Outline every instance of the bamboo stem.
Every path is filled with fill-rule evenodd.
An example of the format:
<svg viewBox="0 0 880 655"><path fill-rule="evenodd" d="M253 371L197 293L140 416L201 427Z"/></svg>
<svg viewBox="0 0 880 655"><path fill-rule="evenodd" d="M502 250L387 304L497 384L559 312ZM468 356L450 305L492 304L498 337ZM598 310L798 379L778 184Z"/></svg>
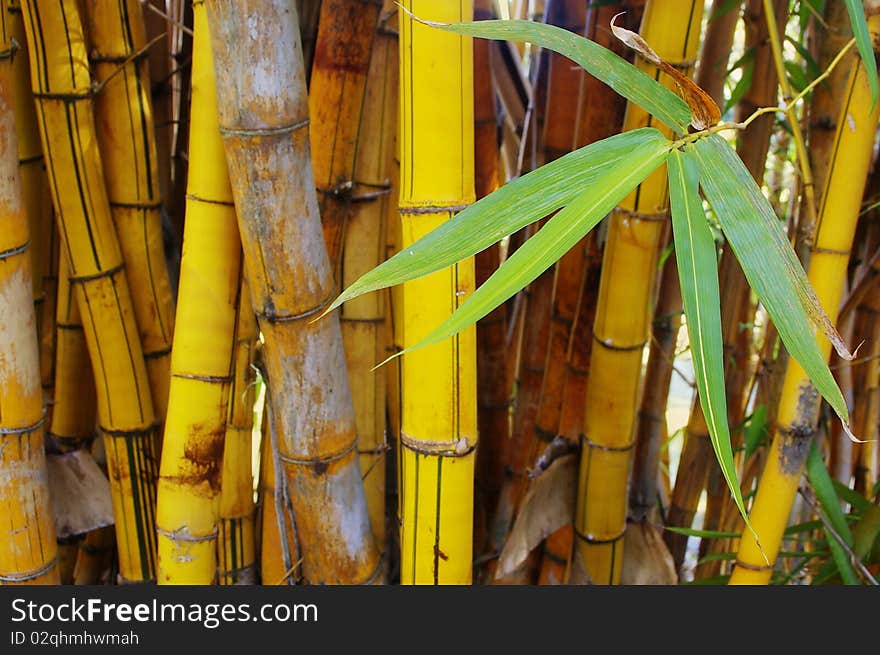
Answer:
<svg viewBox="0 0 880 655"><path fill-rule="evenodd" d="M22 195L16 129L13 112L14 102L12 59L8 10L5 2L0 8L0 108L0 178L2 185L0 196L0 304L4 309L0 329L0 526L0 584L59 584L59 574L54 522L51 512L43 444L43 416L40 370L29 246L30 235L25 203Z"/></svg>
<svg viewBox="0 0 880 655"><path fill-rule="evenodd" d="M335 281L322 237L313 172L309 159L308 110L298 19L292 0L209 0L207 6L217 76L220 131L223 136L244 251L244 261L260 329L264 336L268 388L278 420L279 454L295 511L297 534L302 547L304 577L310 584L368 583L375 580L382 566L371 530L357 452L357 438L338 315L313 321L334 295Z"/></svg>

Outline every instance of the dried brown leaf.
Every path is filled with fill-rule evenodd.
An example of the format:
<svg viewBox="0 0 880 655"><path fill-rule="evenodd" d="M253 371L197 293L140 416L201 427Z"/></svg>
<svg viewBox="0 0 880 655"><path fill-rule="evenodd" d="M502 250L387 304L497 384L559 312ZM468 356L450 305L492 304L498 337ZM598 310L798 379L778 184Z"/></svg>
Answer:
<svg viewBox="0 0 880 655"><path fill-rule="evenodd" d="M658 529L648 522L628 523L624 539L624 556L621 577L621 585L675 585L678 581L673 559Z"/></svg>
<svg viewBox="0 0 880 655"><path fill-rule="evenodd" d="M531 551L544 539L559 529L572 522L574 513L577 484L577 456L572 454L556 459L541 475L534 479L499 558L495 578L500 579L513 573L526 559Z"/></svg>

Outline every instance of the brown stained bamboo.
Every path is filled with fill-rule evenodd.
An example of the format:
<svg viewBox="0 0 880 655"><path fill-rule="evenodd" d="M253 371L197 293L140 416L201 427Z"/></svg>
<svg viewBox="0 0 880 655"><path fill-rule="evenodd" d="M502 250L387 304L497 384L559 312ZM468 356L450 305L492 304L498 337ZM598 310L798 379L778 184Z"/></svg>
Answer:
<svg viewBox="0 0 880 655"><path fill-rule="evenodd" d="M207 7L217 76L220 130L224 140L244 252L244 261L260 329L264 336L268 387L278 419L279 452L295 510L297 534L302 547L304 579L311 583L367 583L375 580L382 567L371 530L357 454L357 440L338 315L313 320L333 298L335 285L321 232L314 178L309 158L308 109L299 28L293 0L208 0Z"/></svg>
<svg viewBox="0 0 880 655"><path fill-rule="evenodd" d="M99 429L104 437L115 514L121 579L127 582L154 578L155 551L154 514L156 464L155 453L155 414L120 247L111 216L100 155L97 145L92 100L94 95L78 5L72 0L28 0L21 3L28 40L32 86L58 226L69 260L71 281L75 286L98 392Z"/></svg>
<svg viewBox="0 0 880 655"><path fill-rule="evenodd" d="M304 65L306 72L306 77L309 81L313 62L319 25L319 18L322 4L322 0L296 0L296 7L300 22L301 37Z"/></svg>
<svg viewBox="0 0 880 655"><path fill-rule="evenodd" d="M725 355L725 384L728 413L728 424L734 428L742 422L745 409L745 394L751 371L751 331L741 327L753 323L755 307L751 300L751 292L738 261L729 247L724 247L719 268L722 332ZM689 527L694 518L701 493L708 485L713 507L708 524L717 529L718 511L729 495L709 442L709 432L701 405L695 394L689 417L679 470L683 475L677 475L667 519L669 525ZM776 104L777 94L777 77L768 41L767 24L762 15L762 0L747 0L743 14L747 47L754 50L754 58L752 84L734 108L735 121L743 121L759 108ZM738 139L737 151L755 180L759 183L763 180L767 155L774 124L774 116L767 115L757 118ZM683 562L687 540L686 536L667 531L664 536L677 567ZM773 0L780 26L787 7L786 0Z"/></svg>
<svg viewBox="0 0 880 655"><path fill-rule="evenodd" d="M375 194L376 188L364 188L363 181L354 179L359 130L362 126L362 115L367 76L378 17L382 6L381 0L322 0L309 87L309 132L312 166L318 191L318 200L325 241L336 281L341 284L345 233L353 202L363 199L364 194Z"/></svg>
<svg viewBox="0 0 880 655"><path fill-rule="evenodd" d="M217 540L224 445L227 424L229 393L235 371L236 320L241 292L241 248L232 191L225 164L223 143L218 128L216 87L208 26L203 3L194 6L193 100L199 109L191 130L190 159L183 255L170 374L169 410L166 418L158 487L157 523L159 584L212 584L217 572Z"/></svg>
<svg viewBox="0 0 880 655"><path fill-rule="evenodd" d="M389 172L395 141L397 102L397 40L385 28L385 22L397 7L372 0L368 3L349 0L323 0L309 90L310 128L312 163L319 194L319 205L325 240L336 280L343 289L383 260L386 207L395 191L389 187ZM385 542L385 368L372 369L385 358L383 294L372 294L347 303L339 312L359 442L359 453L371 523L378 545Z"/></svg>
<svg viewBox="0 0 880 655"><path fill-rule="evenodd" d="M864 366L860 387L863 391L863 401L856 405L852 421L865 443L858 444L858 462L855 467L855 475L854 488L867 498L872 500L872 494L878 479L878 450L876 445L878 426L878 398L880 378L880 302L874 293L865 303L870 319L867 324L871 327L863 333L871 345L870 350L866 353L867 361Z"/></svg>
<svg viewBox="0 0 880 655"><path fill-rule="evenodd" d="M626 489L631 450L634 443L636 414L638 409L642 354L650 324L650 302L657 259L666 213L667 196L665 167L646 179L611 215L603 262L602 279L595 322L582 447L577 507L575 520L576 546L588 573L597 584L616 584L620 578L627 498ZM674 65L692 68L698 47L704 2L677 0L660 3L648 1L640 33L662 57ZM629 104L624 122L624 130L652 124L652 120L643 110ZM657 76L652 66L640 61L637 65ZM628 311L621 311L624 302Z"/></svg>
<svg viewBox="0 0 880 655"><path fill-rule="evenodd" d="M139 0L102 0L87 3L86 19L91 50L90 59L100 89L95 97L95 117L111 212L125 263L157 420L163 422L167 409L170 356L174 317L174 307L163 247L160 178L150 92L149 64L146 57L146 30Z"/></svg>
<svg viewBox="0 0 880 655"><path fill-rule="evenodd" d="M0 181L0 305L3 309L3 319L0 323L0 527L0 584L56 584L60 581L54 523L51 511L43 442L44 424L39 359L29 246L30 236L28 218L22 192L15 122L12 59L13 53L8 11L5 3L0 8Z"/></svg>
<svg viewBox="0 0 880 655"><path fill-rule="evenodd" d="M496 506L503 478L503 461L501 455L505 442L509 437L509 410L510 392L506 384L507 355L506 351L507 313L506 304L502 304L477 322L477 359L478 429L481 441L476 464L476 499L475 504L477 537L475 541L477 552L484 552L487 543L489 514ZM490 41L482 39L474 39L474 145L475 197L479 199L491 193L500 185L498 126L490 60ZM501 259L500 244L476 254L474 262L476 285L481 285L499 267ZM492 0L474 0L474 20L494 19L496 15Z"/></svg>
<svg viewBox="0 0 880 655"><path fill-rule="evenodd" d="M254 484L252 466L252 443L256 378L254 366L254 357L259 335L246 280L242 280L235 328L234 373L230 384L221 477L221 489L219 501L218 543L217 550L219 584L257 584L257 566L255 526Z"/></svg>
<svg viewBox="0 0 880 655"><path fill-rule="evenodd" d="M734 2L727 0L713 0L711 8L708 13L708 19L699 58L699 64L695 78L696 83L711 96L719 107L724 107L724 88L730 56L732 50L735 30L740 16L740 1Z"/></svg>
<svg viewBox="0 0 880 655"><path fill-rule="evenodd" d="M53 408L49 433L53 445L63 452L87 446L95 436L97 408L94 376L88 352L82 320L68 273L69 267L65 258L59 268L56 326L57 332Z"/></svg>
<svg viewBox="0 0 880 655"><path fill-rule="evenodd" d="M472 581L474 463L477 436L476 329L470 328L441 343L402 356L401 489L401 582L405 584L466 584ZM399 206L404 248L446 221L474 200L473 81L473 41L423 25L408 15L399 15L401 32L400 53L401 105L401 172ZM403 285L404 346L414 345L464 301L474 289L474 261L468 258L452 267ZM473 10L471 0L409 0L402 5L420 18L445 22L471 19Z"/></svg>
<svg viewBox="0 0 880 655"><path fill-rule="evenodd" d="M863 192L873 153L873 140L880 111L871 105L865 69L857 58L851 65L833 149L835 156L826 178L815 236L808 240L812 244L809 262L808 277L832 321L836 321ZM749 531L743 534L737 557L737 563L730 580L730 584L765 584L769 581L788 517L815 430L821 398L795 361L788 361L774 437L756 496L749 517L760 537L763 551ZM827 357L831 350L830 343L817 333L817 345ZM875 31L880 27L880 15L869 18L869 27Z"/></svg>
<svg viewBox="0 0 880 655"><path fill-rule="evenodd" d="M660 451L667 434L666 423L666 409L676 353L677 339L682 320L682 301L675 255L671 254L664 263L652 329L651 341L644 382L645 391L639 411L632 477L629 494L629 516L633 521L656 520L659 492L658 486L659 476Z"/></svg>

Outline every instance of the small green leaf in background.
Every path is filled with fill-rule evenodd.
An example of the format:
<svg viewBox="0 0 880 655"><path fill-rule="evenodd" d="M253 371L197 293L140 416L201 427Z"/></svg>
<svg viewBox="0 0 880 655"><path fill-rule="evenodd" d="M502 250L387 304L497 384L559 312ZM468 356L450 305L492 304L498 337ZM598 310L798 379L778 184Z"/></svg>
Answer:
<svg viewBox="0 0 880 655"><path fill-rule="evenodd" d="M744 457L747 459L756 451L758 447L769 435L767 419L767 410L766 405L761 404L756 406L748 421L744 430Z"/></svg>
<svg viewBox="0 0 880 655"><path fill-rule="evenodd" d="M872 38L869 31L863 6L862 0L846 0L846 7L848 11L853 32L860 56L866 68L872 99L872 109L877 102L880 91L878 84L878 72L874 55Z"/></svg>
<svg viewBox="0 0 880 655"><path fill-rule="evenodd" d="M864 513L854 530L854 553L863 561L870 560L872 553L878 546L878 538L880 538L880 508L876 505L872 505L870 509Z"/></svg>
<svg viewBox="0 0 880 655"><path fill-rule="evenodd" d="M692 152L673 150L668 159L668 180L674 241L683 303L699 398L707 424L713 449L732 496L747 526L754 532L750 524L737 477L728 422L725 391L717 254L716 244L708 225L699 192L700 166Z"/></svg>
<svg viewBox="0 0 880 655"><path fill-rule="evenodd" d="M446 24L424 21L425 24L462 35L498 40L507 40L530 43L551 50L567 57L579 65L594 77L606 84L619 94L646 110L679 134L686 134L692 118L690 109L685 101L661 84L610 50L573 32L552 25L524 20L485 20L481 21Z"/></svg>
<svg viewBox="0 0 880 655"><path fill-rule="evenodd" d="M753 77L755 60L755 48L749 48L745 53L731 68L727 75L741 67L742 71L739 80L731 92L730 96L725 103L723 110L725 114L735 105L739 102L751 86Z"/></svg>
<svg viewBox="0 0 880 655"><path fill-rule="evenodd" d="M691 537L704 538L714 538L718 539L737 538L741 538L741 533L729 531L705 530L696 529L673 526L665 526L665 530L678 534Z"/></svg>
<svg viewBox="0 0 880 655"><path fill-rule="evenodd" d="M362 294L409 281L450 266L485 249L521 228L546 216L569 203L587 188L593 187L614 167L645 143L669 143L655 128L642 128L613 136L581 148L508 183L460 212L451 220L446 222L411 245L363 275L345 290L324 313L328 313L346 301Z"/></svg>
<svg viewBox="0 0 880 655"><path fill-rule="evenodd" d="M850 417L843 397L816 342L810 317L830 336L836 335L799 262L778 219L761 191L736 153L724 139L716 134L700 140L687 148L696 153L700 166L700 183L721 224L724 233L738 260L749 283L770 315L788 351L807 373L815 387L846 425Z"/></svg>
<svg viewBox="0 0 880 655"><path fill-rule="evenodd" d="M830 477L815 442L812 442L808 456L806 470L810 482L825 518L834 530L848 546L853 547L853 537L839 504L839 500ZM839 573L845 584L850 585L860 585L859 579L846 552L837 539L831 534L827 534L828 545Z"/></svg>
<svg viewBox="0 0 880 655"><path fill-rule="evenodd" d="M437 343L452 336L475 322L530 283L557 261L594 227L629 193L667 159L671 143L659 131L648 128L643 131L643 140L623 159L619 159L605 169L592 186L582 190L581 194L549 220L535 235L530 238L508 259L445 321L417 343L392 357Z"/></svg>

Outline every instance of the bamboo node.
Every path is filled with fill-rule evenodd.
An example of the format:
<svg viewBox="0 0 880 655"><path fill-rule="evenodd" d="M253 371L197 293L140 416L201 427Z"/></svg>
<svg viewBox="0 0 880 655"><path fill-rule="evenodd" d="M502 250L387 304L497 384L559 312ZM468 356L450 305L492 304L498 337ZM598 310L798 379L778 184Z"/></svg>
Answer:
<svg viewBox="0 0 880 655"><path fill-rule="evenodd" d="M142 353L145 360L154 359L158 359L170 354L172 351L171 347L161 349Z"/></svg>
<svg viewBox="0 0 880 655"><path fill-rule="evenodd" d="M175 372L171 374L173 378L185 379L203 382L210 384L228 384L232 382L235 376L210 376L193 374L179 373Z"/></svg>
<svg viewBox="0 0 880 655"><path fill-rule="evenodd" d="M331 462L342 459L355 450L357 446L357 440L353 439L351 442L335 453L313 457L298 457L284 454L279 451L278 455L283 462L295 465L304 466L312 466L316 468L324 467Z"/></svg>
<svg viewBox="0 0 880 655"><path fill-rule="evenodd" d="M189 531L188 526L182 526L172 531L166 530L157 526L156 529L157 534L165 537L175 542L195 543L216 540L218 535L218 531L216 525L211 533L204 535L192 535Z"/></svg>
<svg viewBox="0 0 880 655"><path fill-rule="evenodd" d="M326 298L317 305L311 308L295 314L279 314L274 312L274 307L272 310L264 309L256 312L257 317L272 323L292 322L304 319L323 312L325 308L331 304L336 294L335 289L332 289Z"/></svg>
<svg viewBox="0 0 880 655"><path fill-rule="evenodd" d="M55 557L46 564L38 569L25 573L18 574L14 573L0 574L0 582L14 584L28 581L36 579L40 577L48 572L57 565L57 557Z"/></svg>
<svg viewBox="0 0 880 655"><path fill-rule="evenodd" d="M82 331L84 326L80 323L76 323L56 322L56 328L63 330L78 331Z"/></svg>
<svg viewBox="0 0 880 655"><path fill-rule="evenodd" d="M98 431L105 436L123 438L136 438L151 437L158 428L160 423L155 422L145 428L132 430L107 429L99 425L98 427Z"/></svg>
<svg viewBox="0 0 880 655"><path fill-rule="evenodd" d="M209 204L213 204L230 207L234 207L234 202L230 201L209 199L192 193L186 193L185 199Z"/></svg>
<svg viewBox="0 0 880 655"><path fill-rule="evenodd" d="M577 538L591 545L601 545L612 544L618 541L624 537L626 530L626 524L624 524L624 528L614 536L606 538L598 538L591 533L587 534L582 533L580 530L576 529L573 531Z"/></svg>
<svg viewBox="0 0 880 655"><path fill-rule="evenodd" d="M773 569L775 565L774 564L764 565L755 565L746 563L738 559L735 562L735 566L752 571L760 572Z"/></svg>
<svg viewBox="0 0 880 655"><path fill-rule="evenodd" d="M642 350L648 341L643 341L637 344L627 345L615 345L610 338L602 339L593 332L593 340L603 347L609 350L622 352L631 351Z"/></svg>
<svg viewBox="0 0 880 655"><path fill-rule="evenodd" d="M44 424L46 419L46 411L44 407L40 419L33 424L19 428L12 428L0 427L0 436L16 435L20 435L34 432L41 428Z"/></svg>
<svg viewBox="0 0 880 655"><path fill-rule="evenodd" d="M39 154L33 155L27 157L19 158L19 165L24 166L30 164L39 162L44 160L44 156L41 151Z"/></svg>
<svg viewBox="0 0 880 655"><path fill-rule="evenodd" d="M636 442L632 441L628 444L621 446L611 446L598 443L590 439L586 435L582 434L579 437L582 443L587 445L589 447L608 452L625 452L631 450Z"/></svg>
<svg viewBox="0 0 880 655"><path fill-rule="evenodd" d="M218 129L223 137L232 137L247 138L267 136L278 136L288 134L304 128L308 126L310 121L307 117L306 119L285 126L264 128L243 128L221 127Z"/></svg>
<svg viewBox="0 0 880 655"><path fill-rule="evenodd" d="M617 206L614 211L615 213L624 217L624 219L632 219L640 221L645 221L662 222L666 220L668 215L668 211L657 212L653 213L645 213L627 209L621 206Z"/></svg>
<svg viewBox="0 0 880 655"><path fill-rule="evenodd" d="M161 201L145 202L126 202L110 201L109 204L111 208L120 208L141 209L145 210L158 209L162 207Z"/></svg>
<svg viewBox="0 0 880 655"><path fill-rule="evenodd" d="M6 250L0 252L0 261L5 259L10 258L23 253L30 247L30 241L28 240L22 244Z"/></svg>
<svg viewBox="0 0 880 655"><path fill-rule="evenodd" d="M124 262L117 265L94 274L84 275L79 276L71 275L67 278L71 284L78 283L84 283L106 277L110 277L122 271L125 267Z"/></svg>
<svg viewBox="0 0 880 655"><path fill-rule="evenodd" d="M400 443L409 450L419 454L428 456L451 457L462 457L468 455L474 451L477 443L471 444L467 438L463 437L456 441L434 441L418 439L412 437L400 431Z"/></svg>
<svg viewBox="0 0 880 655"><path fill-rule="evenodd" d="M398 206L398 213L401 215L427 215L447 213L454 214L464 210L470 205L468 204L459 204L457 205L420 206Z"/></svg>

